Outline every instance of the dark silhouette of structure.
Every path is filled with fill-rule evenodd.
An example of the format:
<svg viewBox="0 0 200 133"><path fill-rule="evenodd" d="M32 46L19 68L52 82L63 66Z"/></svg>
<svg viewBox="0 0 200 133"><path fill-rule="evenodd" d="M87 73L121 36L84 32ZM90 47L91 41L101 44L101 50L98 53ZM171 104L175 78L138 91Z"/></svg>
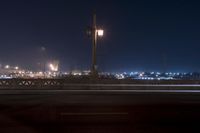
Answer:
<svg viewBox="0 0 200 133"><path fill-rule="evenodd" d="M92 62L91 71L91 75L94 77L98 77L97 62L97 39L99 35L100 37L103 36L103 32L105 32L101 29L98 29L97 25L96 24L96 13L93 14L93 19L92 26L87 29L87 32L88 36L92 37Z"/></svg>

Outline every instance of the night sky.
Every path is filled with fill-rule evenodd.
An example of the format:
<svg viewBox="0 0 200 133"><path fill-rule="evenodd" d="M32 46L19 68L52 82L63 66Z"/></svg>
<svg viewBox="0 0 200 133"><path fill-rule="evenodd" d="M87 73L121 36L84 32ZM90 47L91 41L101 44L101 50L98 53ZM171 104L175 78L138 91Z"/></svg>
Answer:
<svg viewBox="0 0 200 133"><path fill-rule="evenodd" d="M89 69L91 62L91 51L92 49L91 40L85 33L86 28L92 23L92 14L95 8L97 15L97 22L99 26L104 28L106 35L98 40L98 59L99 69L103 71L170 71L174 72L181 71L200 71L200 7L200 2L196 2L191 0L161 0L157 1L153 0L143 0L131 1L125 0L121 1L114 0L110 1L106 0L72 0L74 1L66 0L61 1L57 0L53 1L49 0L36 0L32 1L28 0L24 1L16 0L8 0L0 3L0 63L5 64L18 65L27 69L38 69L38 63L44 58L47 60L60 60L61 70L84 69ZM43 46L46 50L45 54L41 52Z"/></svg>

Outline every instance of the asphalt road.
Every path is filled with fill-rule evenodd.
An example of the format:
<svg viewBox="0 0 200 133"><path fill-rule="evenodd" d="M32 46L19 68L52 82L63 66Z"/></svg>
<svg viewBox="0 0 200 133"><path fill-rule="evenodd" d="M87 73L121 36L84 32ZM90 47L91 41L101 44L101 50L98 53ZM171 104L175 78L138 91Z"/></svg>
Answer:
<svg viewBox="0 0 200 133"><path fill-rule="evenodd" d="M72 89L45 89L41 90L38 88L37 90L17 89L12 90L2 89L0 91L0 132L4 133L8 132L33 133L53 132L72 133L124 133L126 132L143 133L152 132L150 133L187 132L198 132L200 116L200 91L198 89L199 86L176 86L164 86L165 88L161 86L142 86L142 89L135 86L131 88L124 85L121 89L117 88L120 86L107 85L97 86L90 85L87 90L85 85L83 90L80 87ZM102 90L98 90L100 86Z"/></svg>

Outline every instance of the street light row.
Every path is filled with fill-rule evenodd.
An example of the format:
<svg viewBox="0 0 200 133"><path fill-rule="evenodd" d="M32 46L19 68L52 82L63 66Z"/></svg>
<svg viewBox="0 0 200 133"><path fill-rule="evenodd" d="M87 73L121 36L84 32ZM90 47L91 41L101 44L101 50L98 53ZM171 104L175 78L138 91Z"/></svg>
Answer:
<svg viewBox="0 0 200 133"><path fill-rule="evenodd" d="M49 69L52 71L56 71L54 72L58 71L58 65L56 65L52 63L49 64ZM7 69L12 69L19 70L19 67L18 66L12 67L9 65L5 65L4 68Z"/></svg>
<svg viewBox="0 0 200 133"><path fill-rule="evenodd" d="M5 65L4 69L5 68L6 69L10 69L11 68L10 65ZM17 66L15 66L14 69L17 70L20 68Z"/></svg>

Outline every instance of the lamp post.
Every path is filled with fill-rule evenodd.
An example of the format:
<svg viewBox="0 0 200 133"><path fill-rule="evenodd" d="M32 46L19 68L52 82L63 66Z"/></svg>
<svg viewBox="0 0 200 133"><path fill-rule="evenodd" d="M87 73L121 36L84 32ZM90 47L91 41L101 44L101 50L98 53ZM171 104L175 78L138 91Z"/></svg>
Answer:
<svg viewBox="0 0 200 133"><path fill-rule="evenodd" d="M97 59L96 55L97 51L96 53L97 49L97 41L98 37L102 37L104 33L104 30L102 29L97 28L96 21L96 15L94 12L93 17L93 23L92 27L89 27L88 31L87 29L87 34L92 37L92 60L91 75L95 77L99 76L98 75L97 66Z"/></svg>

